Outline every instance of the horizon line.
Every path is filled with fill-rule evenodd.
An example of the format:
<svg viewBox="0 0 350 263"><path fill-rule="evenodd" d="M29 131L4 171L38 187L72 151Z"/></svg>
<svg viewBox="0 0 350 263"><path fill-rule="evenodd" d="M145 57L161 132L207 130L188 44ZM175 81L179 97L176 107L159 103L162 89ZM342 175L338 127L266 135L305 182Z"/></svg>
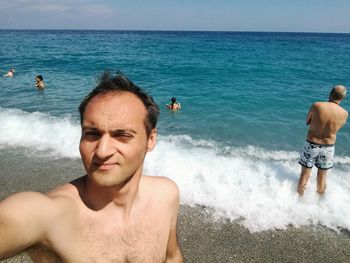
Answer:
<svg viewBox="0 0 350 263"><path fill-rule="evenodd" d="M47 29L33 28L0 28L0 30L9 31L65 31L118 31L141 32L209 32L217 32L228 33L232 32L233 33L237 32L240 33L294 33L317 34L350 34L350 32L334 32L314 31L289 31L269 30L265 30L267 31L261 30L201 30L195 29L191 30L171 29L82 29L78 28L74 29L52 28L51 29L45 28Z"/></svg>

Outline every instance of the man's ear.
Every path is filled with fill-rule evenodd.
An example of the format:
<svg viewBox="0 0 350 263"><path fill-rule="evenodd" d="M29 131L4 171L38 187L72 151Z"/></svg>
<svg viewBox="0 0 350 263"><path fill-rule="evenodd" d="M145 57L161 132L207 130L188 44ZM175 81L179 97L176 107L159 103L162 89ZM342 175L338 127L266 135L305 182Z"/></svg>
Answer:
<svg viewBox="0 0 350 263"><path fill-rule="evenodd" d="M148 140L147 150L148 152L152 151L155 146L157 137L157 129L155 128L153 128L150 133Z"/></svg>

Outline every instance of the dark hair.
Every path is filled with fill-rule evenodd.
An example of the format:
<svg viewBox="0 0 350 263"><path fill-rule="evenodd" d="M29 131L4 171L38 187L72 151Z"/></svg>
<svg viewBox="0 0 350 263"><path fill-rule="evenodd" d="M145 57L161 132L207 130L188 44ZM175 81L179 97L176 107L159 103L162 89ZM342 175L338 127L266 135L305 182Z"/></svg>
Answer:
<svg viewBox="0 0 350 263"><path fill-rule="evenodd" d="M156 127L157 122L159 114L159 107L150 95L149 95L120 72L117 72L116 76L113 76L109 71L105 71L102 75L98 84L84 99L79 106L80 120L82 125L83 120L83 116L87 105L91 99L99 95L104 94L113 93L128 92L133 94L142 101L144 105L147 112L147 115L144 122L145 127L147 136L149 136L152 129Z"/></svg>
<svg viewBox="0 0 350 263"><path fill-rule="evenodd" d="M171 100L171 101L173 105L176 101L176 97L172 97Z"/></svg>
<svg viewBox="0 0 350 263"><path fill-rule="evenodd" d="M37 78L41 81L43 81L43 79L42 75L37 75L36 78Z"/></svg>

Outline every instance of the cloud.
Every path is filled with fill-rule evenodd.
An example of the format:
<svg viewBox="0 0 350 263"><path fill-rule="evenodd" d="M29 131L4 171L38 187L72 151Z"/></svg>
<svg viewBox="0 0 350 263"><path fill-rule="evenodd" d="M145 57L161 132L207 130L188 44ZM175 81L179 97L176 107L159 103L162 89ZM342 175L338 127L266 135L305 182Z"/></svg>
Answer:
<svg viewBox="0 0 350 263"><path fill-rule="evenodd" d="M321 1L315 0L297 0L293 2L273 0L266 3L260 0L251 0L247 1L239 0L235 1L223 0L197 0L193 1L183 0L99 0L7 0L1 2L0 15L0 28L5 29L146 29L177 30L247 30L280 31L350 32L348 11L350 6L350 0ZM313 5L317 1L321 3Z"/></svg>
<svg viewBox="0 0 350 263"><path fill-rule="evenodd" d="M54 13L59 12L70 13L74 13L77 15L96 14L103 15L107 14L111 14L113 10L106 4L96 1L97 3L79 0L61 1L60 2L51 0L47 1L39 0L34 1L26 0L17 0L28 4L28 5L20 7L22 10L33 11L37 11L45 13L45 12Z"/></svg>
<svg viewBox="0 0 350 263"><path fill-rule="evenodd" d="M5 28L58 28L69 26L76 27L71 23L84 24L83 20L85 20L85 24L93 25L93 20L98 19L102 20L116 15L116 13L112 6L103 1L93 0L63 0L59 1L55 0L13 0L5 2L0 11L0 27Z"/></svg>
<svg viewBox="0 0 350 263"><path fill-rule="evenodd" d="M26 7L22 8L21 7L22 11L32 12L51 13L62 12L66 12L71 9L69 7L57 4L49 4L44 6L42 5L33 5Z"/></svg>
<svg viewBox="0 0 350 263"><path fill-rule="evenodd" d="M116 13L116 11L112 9L108 6L99 5L95 4L89 4L91 5L82 6L80 9L81 13L87 14L90 15L115 15Z"/></svg>

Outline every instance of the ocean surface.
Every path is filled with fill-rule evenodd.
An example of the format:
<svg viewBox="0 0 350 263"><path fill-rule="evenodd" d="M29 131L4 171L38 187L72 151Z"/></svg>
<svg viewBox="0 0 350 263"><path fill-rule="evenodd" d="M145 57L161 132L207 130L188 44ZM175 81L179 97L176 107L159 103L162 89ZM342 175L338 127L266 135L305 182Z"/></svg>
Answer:
<svg viewBox="0 0 350 263"><path fill-rule="evenodd" d="M0 156L11 155L27 161L16 164L29 167L37 165L36 158L44 158L49 165L59 159L68 159L80 162L78 148L80 133L78 106L83 97L96 85L96 81L104 70L121 71L134 82L149 92L160 106L161 113L158 125L159 136L156 148L146 157L145 174L167 176L178 184L183 204L203 206L214 212L214 218L221 219L238 220L251 231L261 231L269 229L284 229L288 226L321 225L335 230L350 229L350 127L348 122L338 134L334 167L329 172L326 197L320 199L316 193L316 169L303 198L295 193L301 167L297 163L307 130L304 118L313 102L327 100L330 88L336 84L350 85L350 34L274 33L234 32L167 32L145 31L42 31L0 30L0 74L5 74L11 66L16 69L14 78L0 77ZM179 112L171 113L164 107L174 95L183 106ZM45 91L38 91L34 85L35 74L41 74L46 84ZM0 177L6 176L3 172L11 168L4 162L0 162ZM350 103L348 98L341 106L350 111Z"/></svg>

